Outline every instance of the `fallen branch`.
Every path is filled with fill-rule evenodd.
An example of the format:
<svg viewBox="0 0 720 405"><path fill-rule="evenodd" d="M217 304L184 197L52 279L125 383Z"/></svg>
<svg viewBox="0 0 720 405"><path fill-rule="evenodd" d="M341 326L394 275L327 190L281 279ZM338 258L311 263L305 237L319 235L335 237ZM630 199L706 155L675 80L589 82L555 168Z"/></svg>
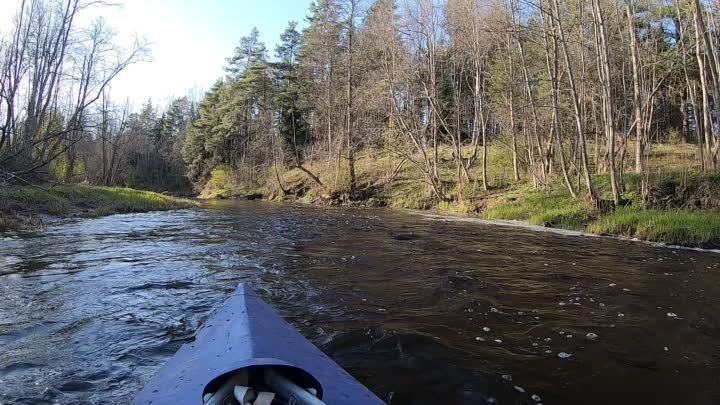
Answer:
<svg viewBox="0 0 720 405"><path fill-rule="evenodd" d="M296 164L298 165L291 165L290 168L296 168L302 171L309 177L317 184L322 188L324 192L329 194L329 193L327 188L318 177L300 164Z"/></svg>
<svg viewBox="0 0 720 405"><path fill-rule="evenodd" d="M27 180L15 174L0 167L0 174L4 176L9 180L6 181L10 182L10 180L15 179L20 181L28 186L42 190L48 193L52 193L51 192L50 190L38 185L34 184Z"/></svg>

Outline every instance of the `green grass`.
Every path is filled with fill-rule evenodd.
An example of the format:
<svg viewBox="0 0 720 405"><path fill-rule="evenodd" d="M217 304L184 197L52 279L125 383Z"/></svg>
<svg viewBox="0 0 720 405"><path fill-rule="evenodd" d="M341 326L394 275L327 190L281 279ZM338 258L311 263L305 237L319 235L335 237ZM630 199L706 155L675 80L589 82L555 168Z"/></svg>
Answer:
<svg viewBox="0 0 720 405"><path fill-rule="evenodd" d="M36 187L20 186L12 186L0 188L0 232L42 225L42 218L46 216L57 217L73 215L88 217L95 217L121 213L143 212L157 210L171 210L191 207L195 205L192 201L147 191L143 191L126 188L84 186L77 185L66 185L52 187L45 190Z"/></svg>
<svg viewBox="0 0 720 405"><path fill-rule="evenodd" d="M621 235L646 240L685 245L707 247L720 247L720 214L715 212L699 211L665 210L644 210L633 208L621 208L598 219L587 226L587 231L598 234L606 234Z"/></svg>
<svg viewBox="0 0 720 405"><path fill-rule="evenodd" d="M561 182L555 181L545 190L522 189L504 196L494 206L483 213L484 217L490 219L523 220L533 224L585 231L596 234L611 234L644 240L691 246L712 247L720 247L720 212L712 210L660 208L645 209L640 198L640 176L626 175L625 183L626 189L622 196L627 200L627 205L607 212L599 210L583 201L572 198ZM663 193L677 197L678 202L691 201L699 189L700 196L709 196L710 201L716 201L720 191L716 192L720 179L717 173L700 174L676 173L665 173L651 176L650 184ZM595 185L602 198L609 198L609 182L606 176L595 176ZM689 193L691 197L681 195L679 190Z"/></svg>
<svg viewBox="0 0 720 405"><path fill-rule="evenodd" d="M220 167L213 170L208 181L200 194L201 198L211 198L226 197L232 193L233 183L230 170Z"/></svg>
<svg viewBox="0 0 720 405"><path fill-rule="evenodd" d="M255 199L260 198L265 198L277 201L278 199L277 193L262 188L257 185L247 181L243 181L230 169L226 167L218 167L212 171L210 178L201 191L198 197L203 199L226 198L235 198L242 197Z"/></svg>
<svg viewBox="0 0 720 405"><path fill-rule="evenodd" d="M8 187L0 189L0 212L20 212L18 213L37 211L51 215L61 215L69 212L71 206L68 200L58 193L49 193L38 188L30 187Z"/></svg>
<svg viewBox="0 0 720 405"><path fill-rule="evenodd" d="M392 187L387 188L383 193L382 198L384 198L388 206L395 208L408 209L431 209L435 204L430 191L427 185L422 182L403 179L393 183Z"/></svg>
<svg viewBox="0 0 720 405"><path fill-rule="evenodd" d="M524 188L502 197L495 206L488 209L482 215L488 219L519 220L526 221L532 224L572 229L582 229L587 222L593 217L594 211L589 205L580 200L574 199L562 185L558 183L552 185L550 190L544 191Z"/></svg>

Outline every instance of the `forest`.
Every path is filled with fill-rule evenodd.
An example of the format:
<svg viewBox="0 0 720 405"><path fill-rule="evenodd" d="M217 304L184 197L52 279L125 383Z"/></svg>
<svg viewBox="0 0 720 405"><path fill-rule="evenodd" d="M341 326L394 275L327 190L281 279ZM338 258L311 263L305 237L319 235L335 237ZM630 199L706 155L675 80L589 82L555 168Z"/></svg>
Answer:
<svg viewBox="0 0 720 405"><path fill-rule="evenodd" d="M289 168L299 169L324 190L348 192L350 200L369 184L358 183L358 156L364 152L395 156L396 167L388 176L396 175L405 164L412 167L435 200L442 201L462 199L469 188L489 189L503 184L491 176L489 147L505 148L512 158L495 163L511 166L513 182L523 180L539 188L559 177L570 195L593 202L606 198L614 205L622 204L626 173L642 175L642 192L647 193L654 144L682 143L694 146L682 163L689 168L710 172L717 166L717 123L718 53L715 6L698 2L508 1L449 0L445 2L379 0L369 4L359 0L318 1L309 11L308 26L301 33L291 21L271 59L256 30L244 37L228 62L226 77L220 79L199 105L199 118L191 124L183 150L190 180L202 187L217 167L226 167L241 182L258 183L273 181L286 193L281 173ZM600 173L609 176L608 196L601 194L593 178ZM326 162L325 178L307 167L318 161Z"/></svg>
<svg viewBox="0 0 720 405"><path fill-rule="evenodd" d="M193 120L194 105L186 98L174 100L161 111L149 101L135 112L129 103L118 103L111 98L111 86L114 79L131 65L146 62L151 53L147 43L137 40L129 50L119 47L114 30L100 17L81 27L77 21L94 9L97 13L113 4L104 2L73 0L60 1L24 0L19 3L12 30L0 39L0 180L13 184L29 184L37 182L87 183L103 185L131 185L138 188L181 190L188 185L179 149L188 123Z"/></svg>
<svg viewBox="0 0 720 405"><path fill-rule="evenodd" d="M622 212L621 208L702 210L704 215L720 206L716 194L720 122L720 14L716 3L691 0L318 0L311 5L304 25L291 20L274 50L269 50L250 26L226 61L225 73L200 100L182 96L164 107L147 102L137 110L112 102L109 82L128 65L141 62L151 51L140 41L130 50L118 49L101 19L83 31L73 27L73 17L91 4L75 0L55 2L25 0L18 12L13 30L0 44L0 180L12 184L43 182L80 183L209 196L259 195L271 199L299 199L328 203L362 201L408 208L440 208L552 225L586 224L603 212ZM542 212L569 209L549 219ZM703 222L714 217L696 216L693 220Z"/></svg>

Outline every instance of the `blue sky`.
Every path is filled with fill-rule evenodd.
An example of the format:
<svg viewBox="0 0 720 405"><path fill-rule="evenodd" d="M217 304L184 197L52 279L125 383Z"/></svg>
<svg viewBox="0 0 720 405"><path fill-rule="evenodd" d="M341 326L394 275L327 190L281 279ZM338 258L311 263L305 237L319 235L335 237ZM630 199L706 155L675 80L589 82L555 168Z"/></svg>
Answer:
<svg viewBox="0 0 720 405"><path fill-rule="evenodd" d="M146 39L152 43L152 61L131 66L117 78L112 87L112 98L119 101L129 98L137 107L151 96L156 103L165 104L171 97L186 95L192 88L197 92L208 89L216 79L222 75L225 58L231 56L240 38L248 34L255 25L272 56L280 34L285 28L289 20L297 20L303 27L311 0L122 0L122 6L90 10L79 20L81 24L102 15L117 32L119 42L129 47L135 35ZM13 12L20 0L0 0L0 28Z"/></svg>

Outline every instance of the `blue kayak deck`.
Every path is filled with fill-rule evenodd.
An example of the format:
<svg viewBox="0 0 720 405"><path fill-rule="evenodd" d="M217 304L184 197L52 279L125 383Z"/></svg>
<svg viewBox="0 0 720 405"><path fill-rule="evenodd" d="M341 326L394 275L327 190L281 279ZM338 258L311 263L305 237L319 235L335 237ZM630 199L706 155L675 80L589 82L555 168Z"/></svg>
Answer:
<svg viewBox="0 0 720 405"><path fill-rule="evenodd" d="M202 404L203 389L218 376L246 367L264 365L289 366L300 368L313 376L320 383L323 393L323 401L329 405L379 405L385 403L341 368L285 321L268 305L264 302L248 287L241 284L224 305L213 312L197 335L195 341L182 347L134 399L132 405L153 405Z"/></svg>

